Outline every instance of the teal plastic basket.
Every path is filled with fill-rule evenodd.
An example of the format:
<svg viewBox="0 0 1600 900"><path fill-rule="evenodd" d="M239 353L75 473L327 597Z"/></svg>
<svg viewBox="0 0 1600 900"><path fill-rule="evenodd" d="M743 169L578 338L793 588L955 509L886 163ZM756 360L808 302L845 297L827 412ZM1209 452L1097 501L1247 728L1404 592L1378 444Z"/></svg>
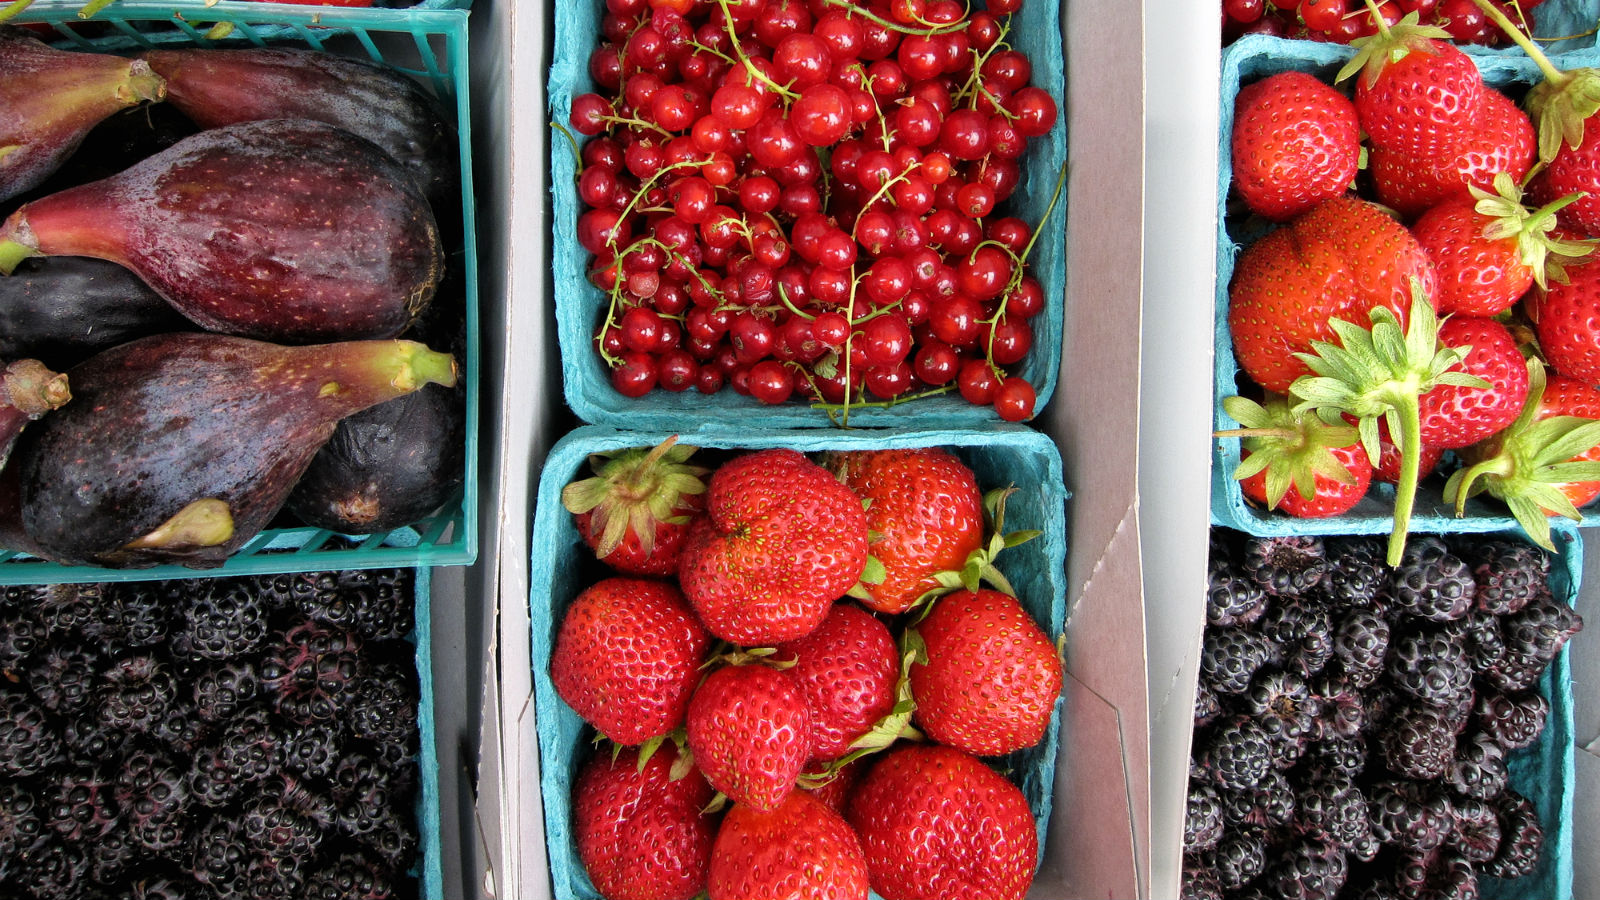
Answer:
<svg viewBox="0 0 1600 900"><path fill-rule="evenodd" d="M671 430L710 421L759 427L792 428L830 426L829 416L797 399L769 407L728 387L709 396L692 389L676 393L657 388L639 399L626 398L612 388L608 370L594 346L594 334L604 319L610 298L587 280L590 256L577 242L576 225L583 208L576 191L577 161L566 139L555 133L550 150L553 232L551 256L558 335L567 405L584 422L627 428ZM1036 410L1042 410L1054 391L1060 367L1066 286L1065 231L1067 191L1047 221L1040 225L1067 160L1064 39L1058 4L1045 0L1028 0L1013 17L1007 40L1032 61L1031 83L1050 92L1061 109L1051 134L1032 143L1022 160L1021 183L1003 210L1039 228L1037 243L1029 258L1031 272L1044 288L1046 308L1029 322L1034 330L1033 347L1025 361L1009 370L1027 379L1037 390ZM599 42L602 3L556 3L554 11L555 30L554 59L547 84L551 119L567 128L573 98L596 89L586 63ZM852 408L848 422L854 426L979 427L1000 421L992 406L974 406L953 392L884 408Z"/></svg>
<svg viewBox="0 0 1600 900"><path fill-rule="evenodd" d="M579 861L571 828L570 793L594 732L557 695L549 677L550 654L565 607L583 588L605 576L605 570L582 540L560 500L561 487L590 473L586 462L591 454L658 444L673 432L634 432L585 425L566 435L550 450L539 481L531 542L530 581L531 656L546 841L554 900L601 900ZM1065 616L1066 500L1060 455L1050 438L1025 427L1004 425L988 431L886 429L872 432L799 430L752 433L713 428L679 433L679 443L704 448L696 458L714 451L786 447L807 453L834 450L944 446L974 469L981 490L1014 485L1020 489L1007 500L1006 530L1040 529L1042 536L1003 553L997 561L1030 613L1055 640L1063 634ZM1054 774L1060 738L1060 700L1044 739L1036 746L992 761L1021 787L1036 818L1041 854L1052 807Z"/></svg>
<svg viewBox="0 0 1600 900"><path fill-rule="evenodd" d="M469 565L478 557L478 452L480 337L468 65L467 11L458 9L344 9L225 1L212 6L121 0L94 18L117 31L119 48L144 49L179 44L211 48L262 46L299 47L365 57L397 67L429 89L453 116L458 135L463 227L461 245L453 262L462 271L466 311L466 347L461 376L465 394L465 442L463 486L456 498L424 520L382 534L347 536L316 528L279 527L266 529L218 568L201 570L172 566L124 570L58 565L19 552L0 549L0 584L121 581L192 576L196 573L230 575L387 567ZM107 53L107 36L86 36L76 1L39 0L13 21L49 25L59 34L58 46ZM235 26L225 39L207 39L206 32L219 21ZM140 31L152 23L171 25L177 31Z"/></svg>
<svg viewBox="0 0 1600 900"><path fill-rule="evenodd" d="M1344 46L1251 35L1230 46L1222 55L1219 121L1219 169L1217 187L1217 251L1214 317L1214 429L1221 430L1240 427L1221 409L1220 398L1238 393L1243 375L1236 360L1228 319L1229 287L1237 259L1247 245L1266 232L1243 230L1252 225L1228 219L1234 101L1241 86L1281 72L1300 71L1316 75L1329 83L1354 52ZM1375 482L1365 499L1345 514L1319 519L1299 519L1265 509L1246 499L1233 475L1241 459L1239 438L1216 438L1213 445L1211 521L1255 534L1361 534L1389 532L1393 523L1393 486ZM1517 523L1502 503L1482 496L1469 501L1461 518L1443 498L1444 478L1435 475L1420 482L1411 522L1411 531L1454 532L1485 532L1517 529ZM1513 92L1537 82L1542 77L1533 61L1519 51L1518 55L1476 55L1474 59L1488 84ZM1565 55L1562 66L1600 64L1600 53L1590 50Z"/></svg>

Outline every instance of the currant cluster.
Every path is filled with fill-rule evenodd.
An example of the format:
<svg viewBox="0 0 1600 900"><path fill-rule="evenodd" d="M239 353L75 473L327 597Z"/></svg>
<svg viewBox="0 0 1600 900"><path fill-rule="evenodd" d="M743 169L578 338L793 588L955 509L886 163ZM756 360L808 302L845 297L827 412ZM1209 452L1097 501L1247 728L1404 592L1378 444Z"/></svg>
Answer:
<svg viewBox="0 0 1600 900"><path fill-rule="evenodd" d="M581 151L579 242L594 257L589 279L611 297L595 341L617 391L632 398L653 390L717 392L726 386L770 405L801 396L834 410L954 391L1014 422L1033 416L1034 386L1006 369L1025 359L1034 341L1030 320L1045 308L1044 287L1027 272L1036 226L998 212L1017 187L1028 142L1049 134L1059 114L1051 93L1030 83L1032 63L1005 40L1021 0L991 0L982 11L951 0L609 0L589 70L601 92L574 97L569 123L588 139Z"/></svg>
<svg viewBox="0 0 1600 900"><path fill-rule="evenodd" d="M1228 43L1246 33L1263 33L1287 37L1345 43L1377 32L1373 16L1363 0L1222 0L1223 42ZM1376 0L1377 13L1391 26L1408 13L1417 13L1421 24L1436 25L1445 29L1455 43L1502 47L1510 42L1504 34L1472 0ZM1532 10L1545 0L1494 0L1513 22L1525 22Z"/></svg>

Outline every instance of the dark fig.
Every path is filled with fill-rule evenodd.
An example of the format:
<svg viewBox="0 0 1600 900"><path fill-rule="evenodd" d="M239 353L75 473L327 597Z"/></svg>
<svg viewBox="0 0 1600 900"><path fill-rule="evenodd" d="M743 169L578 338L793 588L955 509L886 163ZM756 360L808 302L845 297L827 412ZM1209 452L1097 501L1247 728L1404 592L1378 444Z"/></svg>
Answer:
<svg viewBox="0 0 1600 900"><path fill-rule="evenodd" d="M22 263L11 278L0 278L0 359L30 357L64 371L100 351L142 336L195 328L135 274L115 263L84 257L33 258Z"/></svg>
<svg viewBox="0 0 1600 900"><path fill-rule="evenodd" d="M197 132L199 128L180 112L162 103L151 103L120 110L106 118L89 131L78 148L44 182L6 203L6 214L21 204L66 189L114 175L166 149L176 142Z"/></svg>
<svg viewBox="0 0 1600 900"><path fill-rule="evenodd" d="M342 418L434 383L453 386L458 376L455 358L410 341L378 340L289 347L207 332L150 336L111 349L70 370L75 401L30 428L16 447L14 463L20 485L20 520L28 542L40 555L57 562L133 569L171 562L197 568L217 567L272 520L295 483Z"/></svg>
<svg viewBox="0 0 1600 900"><path fill-rule="evenodd" d="M459 220L461 207L456 161L457 136L438 103L412 77L384 63L298 48L253 48L230 50L182 48L149 50L141 57L167 81L168 101L204 129L272 118L303 118L325 122L367 138L382 147L412 173L445 228L450 217Z"/></svg>
<svg viewBox="0 0 1600 900"><path fill-rule="evenodd" d="M400 334L431 299L441 276L443 253L432 212L409 176L388 154L368 140L321 122L277 119L205 130L118 174L25 204L0 224L0 273L11 274L22 259L34 256L87 256L114 261L132 270L187 317L206 329L279 342L301 343L389 337Z"/></svg>
<svg viewBox="0 0 1600 900"><path fill-rule="evenodd" d="M149 100L160 100L164 95L164 80L145 62L104 54L58 50L20 28L0 25L0 202L40 185L70 156L96 124L119 110Z"/></svg>
<svg viewBox="0 0 1600 900"><path fill-rule="evenodd" d="M59 408L71 399L68 377L49 369L42 363L33 359L19 359L0 369L0 467L4 466L15 443L25 426L48 412Z"/></svg>

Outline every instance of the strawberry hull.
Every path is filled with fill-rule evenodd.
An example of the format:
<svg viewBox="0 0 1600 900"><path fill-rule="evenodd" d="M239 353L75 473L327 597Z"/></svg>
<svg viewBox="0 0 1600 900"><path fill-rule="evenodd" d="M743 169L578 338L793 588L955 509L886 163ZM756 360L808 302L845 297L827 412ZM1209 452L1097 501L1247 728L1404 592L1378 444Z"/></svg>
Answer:
<svg viewBox="0 0 1600 900"><path fill-rule="evenodd" d="M633 432L590 426L572 432L551 448L540 478L530 547L530 635L545 839L555 900L597 900L599 896L578 861L571 826L570 789L594 731L557 697L549 677L550 653L563 611L576 593L605 574L559 501L561 487L586 473L589 454L658 443L668 434ZM1003 552L997 561L1031 615L1054 640L1062 634L1065 619L1066 491L1059 454L1050 438L1029 429L1012 426L989 431L886 430L865 433L833 431L735 432L708 429L680 435L680 443L701 447L695 461L709 466L739 451L783 446L809 453L828 450L945 446L975 470L980 488L986 490L1015 484L1019 489L1006 503L1006 530L1040 529L1041 537ZM1035 817L1041 849L1051 820L1058 745L1062 743L1060 700L1043 740L1036 746L987 760L1019 785Z"/></svg>

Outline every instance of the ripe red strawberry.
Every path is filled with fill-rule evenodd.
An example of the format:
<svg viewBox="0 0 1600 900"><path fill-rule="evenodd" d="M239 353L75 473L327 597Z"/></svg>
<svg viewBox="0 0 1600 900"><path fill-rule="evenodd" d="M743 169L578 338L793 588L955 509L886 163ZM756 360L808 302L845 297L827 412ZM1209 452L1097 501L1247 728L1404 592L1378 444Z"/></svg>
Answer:
<svg viewBox="0 0 1600 900"><path fill-rule="evenodd" d="M787 674L761 664L724 666L711 672L693 694L686 719L687 741L696 763L711 784L734 802L765 810L774 810L793 789L797 778L810 755L810 718L804 697Z"/></svg>
<svg viewBox="0 0 1600 900"><path fill-rule="evenodd" d="M870 552L884 567L883 579L875 584L864 584L866 595L859 598L871 609L889 614L904 612L925 592L938 586L933 576L940 571L960 570L971 553L983 546L984 528L982 497L973 471L956 456L943 448L917 448L836 452L824 464L866 503L866 518L872 538Z"/></svg>
<svg viewBox="0 0 1600 900"><path fill-rule="evenodd" d="M1038 744L1046 731L1062 687L1061 661L1055 645L1012 595L984 587L978 591L960 590L934 600L931 611L915 628L924 652L910 668L911 691L916 703L914 722L933 740L981 756L999 755Z"/></svg>
<svg viewBox="0 0 1600 900"><path fill-rule="evenodd" d="M1530 297L1524 308L1534 322L1540 349L1546 361L1556 372L1600 387L1600 263L1590 262L1565 267L1566 281L1549 283L1547 289Z"/></svg>
<svg viewBox="0 0 1600 900"><path fill-rule="evenodd" d="M1581 139L1575 144L1562 144L1560 150L1529 184L1530 194L1539 202L1550 202L1565 196L1577 194L1582 196L1559 213L1558 218L1564 227L1590 237L1600 237L1600 120L1589 118L1583 122Z"/></svg>
<svg viewBox="0 0 1600 900"><path fill-rule="evenodd" d="M688 900L705 889L717 827L714 817L703 813L714 793L700 773L689 766L674 779L672 770L679 757L674 746L666 742L641 764L637 748L623 748L614 756L608 752L595 753L580 770L572 793L572 835L580 860L594 886L606 900Z"/></svg>
<svg viewBox="0 0 1600 900"><path fill-rule="evenodd" d="M1341 195L1351 188L1360 164L1360 132L1354 105L1342 92L1308 73L1288 70L1243 87L1237 95L1231 139L1232 167L1235 186L1249 209L1274 221L1287 221L1328 198Z"/></svg>
<svg viewBox="0 0 1600 900"><path fill-rule="evenodd" d="M737 803L728 811L717 833L708 878L709 900L864 900L868 895L868 869L858 836L844 818L808 792L793 791L770 813Z"/></svg>
<svg viewBox="0 0 1600 900"><path fill-rule="evenodd" d="M1428 210L1412 226L1412 232L1433 259L1439 279L1434 305L1438 313L1490 317L1510 309L1534 284L1548 285L1550 270L1559 272L1564 264L1589 253L1592 247L1553 236L1559 208L1570 199L1533 211L1522 204L1522 192L1504 172L1495 178L1496 195L1480 191L1473 198L1449 200Z"/></svg>
<svg viewBox="0 0 1600 900"><path fill-rule="evenodd" d="M1507 96L1491 89L1485 91L1478 118L1437 155L1421 157L1375 147L1369 152L1368 165L1377 199L1409 221L1429 208L1449 199L1471 200L1471 187L1492 191L1495 177L1504 173L1519 185L1531 168L1536 154L1535 131L1529 118Z"/></svg>
<svg viewBox="0 0 1600 900"><path fill-rule="evenodd" d="M1241 437L1241 463L1234 473L1245 496L1265 506L1301 518L1317 518L1341 514L1352 508L1366 495L1374 470L1354 426L1331 426L1316 417L1294 414L1284 396L1270 395L1262 405L1238 396L1224 398L1221 405L1242 428L1216 432L1218 437Z"/></svg>
<svg viewBox="0 0 1600 900"><path fill-rule="evenodd" d="M1457 316L1445 320L1440 326L1438 336L1441 345L1452 348L1470 347L1470 351L1453 370L1473 375L1488 382L1488 387L1441 384L1421 396L1419 405L1421 438L1423 445L1447 449L1461 448L1485 439L1511 424L1517 417L1527 398L1528 376L1526 364L1515 339L1506 327L1495 320L1481 317Z"/></svg>
<svg viewBox="0 0 1600 900"><path fill-rule="evenodd" d="M826 470L792 449L771 449L744 454L720 466L709 483L706 516L695 521L680 561L679 584L710 631L722 639L745 646L769 645L802 637L822 623L832 603L859 581L868 557L868 529L861 499Z"/></svg>
<svg viewBox="0 0 1600 900"><path fill-rule="evenodd" d="M1310 369L1294 354L1308 351L1313 341L1333 341L1332 318L1365 324L1372 309L1385 306L1403 323L1410 300L1412 279L1419 281L1425 294L1432 295L1436 278L1432 262L1412 234L1372 202L1342 196L1326 201L1246 248L1238 259L1231 284L1228 321L1239 366L1260 386L1275 393L1287 393L1291 383Z"/></svg>
<svg viewBox="0 0 1600 900"><path fill-rule="evenodd" d="M1553 374L1548 377L1535 418L1540 421L1562 416L1600 421L1600 389L1563 375ZM1557 483L1556 487L1575 508L1584 506L1600 495L1600 481L1570 481ZM1600 442L1588 449L1568 457L1566 462L1587 462L1600 463Z"/></svg>
<svg viewBox="0 0 1600 900"><path fill-rule="evenodd" d="M1354 91L1354 102L1360 122L1372 146L1422 158L1438 156L1477 115L1487 88L1474 61L1451 43L1448 32L1434 26L1417 26L1419 16L1410 13L1394 26L1380 25L1377 33L1350 43L1359 51L1338 74L1338 82L1360 72Z"/></svg>
<svg viewBox="0 0 1600 900"><path fill-rule="evenodd" d="M552 684L560 697L601 733L617 743L631 745L664 735L681 725L711 639L681 593L668 582L617 576L596 583L575 598L564 616L555 641L550 664Z"/></svg>
<svg viewBox="0 0 1600 900"><path fill-rule="evenodd" d="M1023 900L1032 882L1038 854L1036 823L1025 798L1017 786L970 754L939 744L900 744L869 770L851 799L846 818L859 834L866 857L872 889L886 900Z"/></svg>
<svg viewBox="0 0 1600 900"><path fill-rule="evenodd" d="M831 766L827 763L814 760L803 769L800 785L801 789L815 796L836 813L844 815L849 798L875 757L868 755L859 757L837 768Z"/></svg>
<svg viewBox="0 0 1600 900"><path fill-rule="evenodd" d="M780 645L773 659L779 662L794 661L785 671L804 696L810 716L809 749L813 760L834 760L846 754L853 743L893 710L896 703L896 685L900 670L898 649L888 627L870 614L851 604L835 603L822 625L802 639Z"/></svg>
<svg viewBox="0 0 1600 900"><path fill-rule="evenodd" d="M704 509L705 468L688 465L687 460L698 448L677 444L675 435L652 449L634 448L611 454L598 454L590 461L597 475L566 485L561 494L564 507L575 516L575 524L584 542L610 567L625 574L667 576L675 574L690 521Z"/></svg>

